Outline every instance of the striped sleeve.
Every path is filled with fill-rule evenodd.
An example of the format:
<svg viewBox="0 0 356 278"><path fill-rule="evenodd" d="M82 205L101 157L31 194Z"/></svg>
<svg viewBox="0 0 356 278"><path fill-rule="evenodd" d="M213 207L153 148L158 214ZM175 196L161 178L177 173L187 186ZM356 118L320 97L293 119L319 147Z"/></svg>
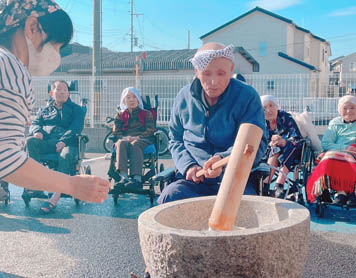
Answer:
<svg viewBox="0 0 356 278"><path fill-rule="evenodd" d="M27 156L23 149L25 144L25 127L29 121L30 111L34 104L34 97L31 84L31 80L28 72L24 65L12 54L7 50L0 48L0 179L1 179L14 172L26 162Z"/></svg>

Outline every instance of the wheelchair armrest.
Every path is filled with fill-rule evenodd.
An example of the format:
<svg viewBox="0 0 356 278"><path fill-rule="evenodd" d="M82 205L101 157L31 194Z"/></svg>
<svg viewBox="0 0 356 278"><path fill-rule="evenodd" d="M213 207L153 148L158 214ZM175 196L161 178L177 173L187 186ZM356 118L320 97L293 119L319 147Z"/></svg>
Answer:
<svg viewBox="0 0 356 278"><path fill-rule="evenodd" d="M266 163L260 163L260 164L251 170L251 175L259 179L260 178L264 178L270 175L270 169L271 167Z"/></svg>
<svg viewBox="0 0 356 278"><path fill-rule="evenodd" d="M159 173L153 176L152 179L154 182L158 182L165 181L172 179L175 174L175 169L171 167L170 167Z"/></svg>
<svg viewBox="0 0 356 278"><path fill-rule="evenodd" d="M89 137L87 135L83 134L78 134L77 136L79 141L85 144L89 142Z"/></svg>
<svg viewBox="0 0 356 278"><path fill-rule="evenodd" d="M115 143L118 139L117 138L114 134L111 134L108 138L109 140Z"/></svg>

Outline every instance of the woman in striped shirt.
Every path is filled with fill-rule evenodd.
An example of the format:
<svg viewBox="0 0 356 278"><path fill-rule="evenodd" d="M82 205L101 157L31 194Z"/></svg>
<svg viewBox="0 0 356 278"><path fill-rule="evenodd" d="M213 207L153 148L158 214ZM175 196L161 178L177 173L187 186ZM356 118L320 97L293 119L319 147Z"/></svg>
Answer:
<svg viewBox="0 0 356 278"><path fill-rule="evenodd" d="M52 0L0 0L0 179L30 189L64 193L88 202L102 202L106 197L109 190L109 182L98 177L82 175L73 177L50 170L28 157L23 149L25 140L25 126L30 122L29 118L31 109L34 103L34 97L30 75L49 75L60 65L60 48L68 44L72 37L73 29L71 18Z"/></svg>

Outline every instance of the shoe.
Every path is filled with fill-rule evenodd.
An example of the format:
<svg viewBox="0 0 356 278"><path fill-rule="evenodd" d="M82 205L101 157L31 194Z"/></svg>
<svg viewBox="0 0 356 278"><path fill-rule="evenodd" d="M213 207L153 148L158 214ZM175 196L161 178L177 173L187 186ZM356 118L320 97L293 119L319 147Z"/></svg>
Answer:
<svg viewBox="0 0 356 278"><path fill-rule="evenodd" d="M293 202L297 201L296 200L296 199L294 195L295 194L292 194L290 195L285 199Z"/></svg>
<svg viewBox="0 0 356 278"><path fill-rule="evenodd" d="M134 179L130 179L127 183L124 184L124 186L127 192L130 193L142 193L143 189L142 188L142 183Z"/></svg>
<svg viewBox="0 0 356 278"><path fill-rule="evenodd" d="M349 206L356 206L356 196L353 192L353 194L350 194L348 197L347 203L345 203Z"/></svg>
<svg viewBox="0 0 356 278"><path fill-rule="evenodd" d="M295 193L298 192L297 182L293 182L293 184L290 188L289 190L289 194Z"/></svg>
<svg viewBox="0 0 356 278"><path fill-rule="evenodd" d="M333 202L330 196L330 192L326 189L324 189L321 196L321 200L324 202L329 203L333 203Z"/></svg>
<svg viewBox="0 0 356 278"><path fill-rule="evenodd" d="M109 173L107 173L109 177L113 178L115 181L119 182L121 179L122 178L120 174L111 167L108 172Z"/></svg>
<svg viewBox="0 0 356 278"><path fill-rule="evenodd" d="M346 205L347 200L347 196L343 194L338 194L336 198L334 200L333 204L337 205L342 206Z"/></svg>
<svg viewBox="0 0 356 278"><path fill-rule="evenodd" d="M32 190L24 189L22 196L22 198L41 198L48 199L48 195L46 194L42 191L36 190Z"/></svg>
<svg viewBox="0 0 356 278"><path fill-rule="evenodd" d="M281 184L276 184L275 188L274 195L275 198L279 198L283 199L284 197L284 186Z"/></svg>
<svg viewBox="0 0 356 278"><path fill-rule="evenodd" d="M54 205L51 203L47 201L48 202L46 202L42 205L40 209L42 213L47 214L49 214L54 213L56 206L57 205Z"/></svg>

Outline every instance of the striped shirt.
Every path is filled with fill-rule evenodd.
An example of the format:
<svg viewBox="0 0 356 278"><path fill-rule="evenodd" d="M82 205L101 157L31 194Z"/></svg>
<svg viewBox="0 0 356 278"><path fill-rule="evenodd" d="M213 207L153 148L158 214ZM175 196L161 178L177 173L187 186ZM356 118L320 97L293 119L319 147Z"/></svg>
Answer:
<svg viewBox="0 0 356 278"><path fill-rule="evenodd" d="M23 63L10 52L6 49L0 47L0 180L15 171L25 163L27 159L27 155L23 149L25 142L25 127L30 121L30 111L34 104L34 96L32 88L31 79L29 73Z"/></svg>

